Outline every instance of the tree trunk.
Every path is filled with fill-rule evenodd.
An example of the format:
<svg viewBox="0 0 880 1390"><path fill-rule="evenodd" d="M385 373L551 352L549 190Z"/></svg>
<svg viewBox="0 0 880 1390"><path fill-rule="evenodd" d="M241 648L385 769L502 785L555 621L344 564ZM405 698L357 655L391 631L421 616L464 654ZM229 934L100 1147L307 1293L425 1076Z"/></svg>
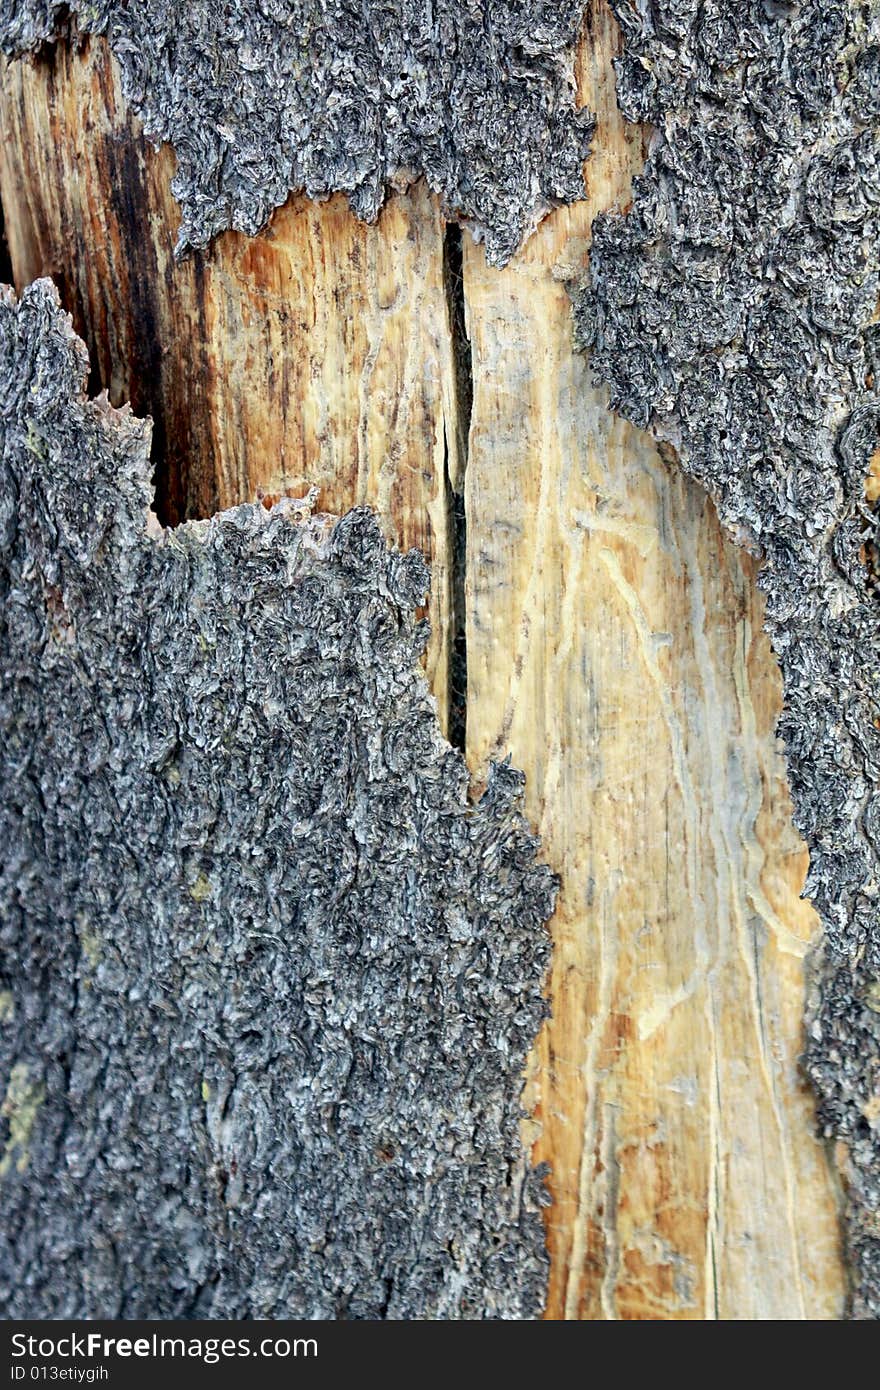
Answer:
<svg viewBox="0 0 880 1390"><path fill-rule="evenodd" d="M392 545L421 548L432 569L426 671L443 729L462 750L478 784L507 753L526 774L525 810L562 885L552 921L551 1012L528 1061L526 1142L549 1170L547 1318L833 1318L842 1315L844 1284L836 1179L816 1132L814 1102L800 1075L807 954L819 931L815 912L802 898L807 852L793 828L785 771L774 730L781 707L780 678L765 635L754 561L728 540L702 490L661 458L650 436L616 417L573 342L568 283L583 278L595 213L627 205L648 137L618 113L612 65L620 37L604 0L590 0L578 64L579 102L598 114L584 202L554 211L503 271L488 265L482 248L445 218L423 182L390 197L374 227L357 221L340 195L320 204L294 195L258 237L229 231L179 263L172 258L179 214L169 189L174 155L150 147L121 96L116 66L103 39L53 47L31 62L5 62L0 75L0 192L15 288L52 275L91 356L90 390L153 418L157 513L168 526L262 497L267 503L320 488L320 510L342 515L357 504L374 508Z"/></svg>

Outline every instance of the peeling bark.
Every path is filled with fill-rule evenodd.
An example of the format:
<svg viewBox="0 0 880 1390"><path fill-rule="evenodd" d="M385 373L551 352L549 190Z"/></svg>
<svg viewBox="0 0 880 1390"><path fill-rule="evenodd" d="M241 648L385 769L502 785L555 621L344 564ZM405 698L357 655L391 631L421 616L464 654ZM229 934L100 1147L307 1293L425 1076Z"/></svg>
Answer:
<svg viewBox="0 0 880 1390"><path fill-rule="evenodd" d="M254 239L232 231L175 265L172 253L176 208L168 186L174 162L170 148L153 152L121 95L118 67L103 39L94 37L75 50L60 43L29 63L0 60L0 201L5 209L14 283L20 291L37 278L52 277L91 358L91 393L106 389L111 403L151 417L157 513L164 524L207 517L245 501L302 495L318 485L323 509L341 515L359 504L371 507L392 545L421 550L432 571L426 668L445 729L451 571L444 473L457 476L455 384L443 276L443 219L423 182L388 201L375 228L354 220L341 194L320 205L299 196L274 215L269 233Z"/></svg>
<svg viewBox="0 0 880 1390"><path fill-rule="evenodd" d="M292 190L304 189L313 199L344 191L358 217L375 221L389 185L404 186L422 173L450 210L484 239L490 259L503 264L551 206L583 197L582 167L594 128L589 113L575 111L573 62L585 0L493 0L476 6L467 0L440 0L434 4L307 0L242 0L222 5L163 0L132 4L122 1L0 0L0 45L9 55L34 50L57 34L60 14L72 10L83 32L106 34L122 68L124 89L152 139L172 142L179 160L173 186L184 212L177 248L203 247L224 227L256 233Z"/></svg>
<svg viewBox="0 0 880 1390"><path fill-rule="evenodd" d="M147 524L149 426L82 395L87 361L48 281L0 299L0 747L0 837L9 850L0 875L0 1068L2 1072L0 1306L8 1317L531 1317L541 1310L546 1282L541 1173L528 1164L519 1136L522 1065L546 1009L541 993L555 884L518 809L522 777L497 765L482 800L471 806L464 760L443 740L418 661L427 633L414 617L428 578L419 553L389 553L371 513L311 518L306 504L249 505L171 531Z"/></svg>
<svg viewBox="0 0 880 1390"><path fill-rule="evenodd" d="M801 1308L803 1317L838 1307L827 1173L802 1150L809 1143L788 1055L794 1045L789 1005L801 993L798 973L774 975L774 952L758 950L765 919L737 918L744 944L724 922L752 904L754 800L716 815L718 800L741 797L738 734L758 745L744 713L726 732L694 722L675 672L659 652L672 636L688 640L684 613L693 614L706 706L723 704L716 663L727 639L712 630L715 611L747 610L748 561L742 571L705 585L713 553L711 524L699 532L693 494L675 487L657 490L657 531L680 528L687 582L677 586L654 554L654 511L647 493L630 488L629 466L652 480L663 471L647 441L606 419L599 393L579 394L548 271L562 256L561 279L584 254L590 213L587 204L554 218L502 280L485 274L481 254L465 246L465 277L471 285L463 297L457 279L457 234L446 236L448 311L441 319L464 351L471 330L475 351L477 408L472 422L459 375L458 409L445 409L456 392L445 387L443 412L430 392L413 420L400 426L400 438L446 439L446 468L437 468L439 491L416 484L401 511L425 521L419 498L428 494L441 502L426 528L436 553L449 550L450 596L442 608L453 657L439 692L449 690L455 743L464 744L476 764L486 752L518 740L533 755L532 808L564 846L567 896L557 926L555 1027L541 1036L545 1058L542 1143L559 1170L562 1197L550 1223L556 1285L549 1303L569 1316L768 1316L767 1310ZM873 10L866 5L687 3L616 5L629 42L621 65L621 92L629 116L662 127L631 218L599 219L592 295L577 304L581 338L594 338L598 373L611 383L616 406L678 449L685 467L711 489L734 533L767 556L763 583L770 600L769 626L786 678L789 707L784 721L800 823L813 849L812 889L829 933L826 963L818 972L809 1063L822 1097L824 1129L850 1146L840 1150L853 1190L852 1243L861 1282L854 1309L863 1316L877 1311L877 939L873 906L873 793L877 782L870 644L877 638L873 609L880 547L871 511L860 494L865 466L875 440L878 354L870 333L862 345L853 330L876 298L876 171L872 170L879 49ZM361 255L367 261L370 314L364 363L380 343L393 360L411 340L386 326L396 316L390 288L416 280L397 260L399 244L414 248L426 230L440 251L440 221L423 190L411 215L394 199L398 242L386 230L386 262L353 236L348 242L344 210L314 209L309 238L291 235L294 215L273 221L273 238L243 247L232 235L213 258L195 255L173 272L161 254L133 276L134 298L157 291L157 303L181 308L181 276L193 272L198 290L191 302L224 309L210 329L202 314L196 334L200 352L211 342L246 349L248 361L229 359L205 397L216 395L218 436L234 437L235 471L199 459L193 445L193 477L201 487L228 487L231 497L252 495L252 472L274 465L272 431L254 445L242 422L256 393L258 413L272 414L274 363L281 363L281 421L307 398L301 378L287 375L297 344L307 342L308 296L291 308L303 259L325 261L325 244L347 262L330 265L326 283L336 296ZM687 757L674 765L692 804L695 834L676 841L676 815L664 810L664 730L653 732L642 789L649 806L616 811L632 833L628 840L583 823L598 801L589 764L613 755L615 693L630 701L637 677L615 671L598 693L579 689L628 660L615 600L632 620L658 695L677 718L680 711ZM246 117L233 131L232 144L218 155L216 113L207 102L185 118L206 119L208 152L199 152L220 180L205 191L191 165L192 219L202 217L205 239L218 217L251 230L263 205L265 169L248 165ZM497 128L517 148L513 180L492 193L476 220L489 228L489 251L503 260L548 201L546 186L536 192L534 150L518 148L522 130ZM38 1140L47 1099L59 1099L25 1053L9 1056L7 1097L1 1106L9 1148L0 1178L10 1180ZM382 1284L360 1287L353 1304L323 1288L325 1316L474 1315L474 1304L456 1304L448 1287L420 1304L391 1271ZM174 1306L185 1313L237 1307L227 1268L205 1279L181 1214L168 1237L178 1275ZM121 199L143 178L123 137L94 183L59 201L105 213L93 190L118 183ZM361 357L342 334L343 361L359 382L359 421L375 421L380 396L399 436L396 392L376 389L373 367L360 369ZM540 1255L523 1255L529 1271L523 1302L484 1277L482 1311L517 1317L536 1305ZM88 222L51 215L36 225L27 257L59 247L63 264ZM329 485L345 495L352 451L345 448L340 418L344 391L334 403L320 446L332 450ZM666 853L666 902L661 910L642 881L623 884L622 865L637 861L644 878L644 843ZM362 200L385 195L339 128L339 150L354 159L342 186L361 215L372 211ZM8 42L22 47L21 19L43 22L48 35L61 7L54 5L0 5ZM420 450L396 446L368 456L387 492L388 474L418 476ZM810 926L783 909L765 920L783 955L799 952ZM141 10L118 4L91 6L94 22L120 34L141 22ZM436 319L439 253L424 278L431 294L413 293L411 317L424 327ZM601 637L594 645L616 647L604 662L585 663L588 646L573 615L594 614ZM107 314L104 286L118 294L131 296L107 273L102 251L83 274ZM188 407L191 377L156 357L156 376ZM530 24L538 10L544 37L582 8L527 6ZM90 956L101 962L88 927L71 958L86 991ZM766 811L774 819L772 855L779 852L786 808L769 780ZM544 49L536 92L552 69L570 109L566 50L560 66ZM117 218L123 230L109 266L127 266L137 218ZM236 1204L216 1248L235 1251L234 1240L253 1243L240 1224ZM211 912L211 875L196 876L187 890L200 911ZM436 383L431 352L413 353L407 375ZM229 518L216 518L206 532L166 532L166 545L204 534L228 536ZM356 294L336 307L339 322L365 329ZM323 550L326 533L306 527L318 569L335 562ZM64 605L50 585L42 603L64 633ZM251 355L270 367L265 395L253 391ZM159 212L144 237L148 257L169 221ZM689 1030L693 1013L711 1022L711 1049ZM508 645L513 649L511 692L496 692ZM523 357L515 390L487 342L510 363ZM674 894L669 893L670 856L687 847ZM155 1257L154 1232L138 1231L139 1258ZM646 593L671 588L665 605L642 609ZM459 709L466 660L472 693L482 697ZM527 569L504 569L516 548L519 563L536 534ZM713 840L720 822L728 855L723 872ZM326 354L318 334L309 346L312 372ZM133 105L132 52L119 54ZM478 443L466 481L463 466L469 431ZM588 484L586 504L571 512L572 487ZM13 998L0 993L0 1021L16 1016ZM520 632L516 582L529 579ZM755 999L730 965L739 951ZM600 487L593 496L592 454L602 454ZM711 785L702 783L705 733L711 756ZM244 509L259 537L268 523L259 511ZM571 446L579 401L584 450ZM219 293L231 263L238 277L225 298ZM437 184L466 222L475 216ZM195 442L206 436L193 413L188 426ZM540 631L561 610L559 635ZM529 1242L536 1187L524 1215ZM630 844L630 852L608 857L607 845ZM680 1054L694 1073L668 1070ZM295 468L312 466L314 451L308 447ZM201 509L188 493L179 514ZM250 310L273 287L269 309ZM278 1291L257 1290L264 1309ZM76 1297L56 1284L46 1297ZM225 407L241 411L236 434ZM229 1185L224 1156L211 1158ZM703 933L706 909L720 920ZM441 1279L455 1280L443 1253ZM106 1226L89 1228L108 1247ZM457 1260L461 1244L453 1238L447 1254ZM593 858L602 863L602 883L592 873ZM564 232L573 229L571 247L561 250ZM511 50L492 50L502 67ZM492 14L513 13L514 5L492 7ZM292 14L293 6L276 4L274 14ZM804 1246L824 1247L814 1262ZM145 351L163 342L157 329ZM636 539L619 565L621 545ZM98 314L95 341L105 346ZM750 1073L740 1086L734 1066ZM639 721L639 737L647 737L648 721Z"/></svg>
<svg viewBox="0 0 880 1390"><path fill-rule="evenodd" d="M687 471L707 486L727 527L764 557L759 582L766 595L766 625L784 677L785 709L778 727L785 742L797 826L809 846L811 865L806 890L821 914L825 935L809 1008L806 1066L818 1096L822 1132L836 1141L850 1193L849 1231L856 1317L880 1316L880 732L880 696L876 664L880 619L872 556L877 554L878 516L865 499L865 479L880 427L877 308L880 263L880 14L862 0L809 0L771 5L759 0L671 0L649 7L614 0L627 45L618 67L619 99L626 116L659 127L644 176L636 182L631 213L596 219L588 289L575 298L578 330L615 408L673 448Z"/></svg>

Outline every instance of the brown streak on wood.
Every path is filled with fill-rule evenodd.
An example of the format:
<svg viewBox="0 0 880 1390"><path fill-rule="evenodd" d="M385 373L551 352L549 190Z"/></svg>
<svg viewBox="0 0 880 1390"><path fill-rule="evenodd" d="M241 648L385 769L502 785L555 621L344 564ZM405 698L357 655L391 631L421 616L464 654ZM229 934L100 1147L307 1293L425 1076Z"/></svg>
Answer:
<svg viewBox="0 0 880 1390"><path fill-rule="evenodd" d="M806 853L792 827L783 763L773 733L781 702L779 677L764 635L753 563L725 537L703 492L662 461L649 438L610 415L605 394L591 386L587 360L574 353L565 278L583 271L594 212L629 201L631 178L643 162L643 133L621 121L610 67L618 36L605 4L594 0L580 65L581 97L600 117L585 204L553 214L504 273L488 270L478 247L465 247L465 287L474 357L474 400L466 481L468 536L468 756L476 773L507 749L527 775L527 808L563 881L553 928L552 1019L542 1033L529 1075L536 1157L552 1164L548 1235L552 1259L549 1318L823 1318L840 1316L843 1294L836 1194L797 1062L802 1037L805 955L818 930L814 911L800 899Z"/></svg>
<svg viewBox="0 0 880 1390"><path fill-rule="evenodd" d="M277 212L265 234L257 239L227 232L206 252L175 265L172 250L179 215L169 188L175 161L169 148L153 151L120 96L117 68L102 40L90 40L79 51L60 44L34 62L0 66L0 185L17 288L42 275L52 275L91 353L93 391L106 387L113 405L130 400L136 412L153 416L158 507L166 523L208 514L264 493L303 495L311 484L320 487L320 509L340 513L359 503L374 506L394 544L422 548L432 565L428 670L445 723L447 690L448 528L444 465L455 444L454 366L443 275L443 219L423 184L390 201L375 228L356 222L341 196L320 206L298 197Z"/></svg>

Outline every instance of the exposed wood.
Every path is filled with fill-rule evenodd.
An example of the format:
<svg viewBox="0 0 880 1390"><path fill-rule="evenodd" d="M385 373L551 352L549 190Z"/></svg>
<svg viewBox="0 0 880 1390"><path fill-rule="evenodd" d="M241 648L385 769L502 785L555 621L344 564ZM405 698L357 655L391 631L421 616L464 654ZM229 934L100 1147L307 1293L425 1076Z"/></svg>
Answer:
<svg viewBox="0 0 880 1390"><path fill-rule="evenodd" d="M16 288L51 274L92 354L94 391L106 386L113 405L130 400L136 412L153 415L159 511L171 522L250 500L257 492L303 494L312 483L320 487L320 509L340 513L361 502L375 507L394 543L422 548L432 565L430 672L445 720L448 584L445 464L455 471L454 381L443 273L443 221L422 184L389 202L375 228L355 221L341 195L320 206L297 198L278 212L264 237L225 233L208 252L176 265L171 257L180 215L169 188L175 160L168 147L154 152L123 103L115 64L104 42L92 41L75 53L63 42L33 63L0 63L0 185Z"/></svg>
<svg viewBox="0 0 880 1390"><path fill-rule="evenodd" d="M723 537L703 494L662 462L649 440L612 417L573 346L565 278L584 260L593 212L626 197L644 142L616 113L611 62L618 36L602 2L593 0L583 51L581 97L601 118L585 204L553 214L506 272L491 270L465 235L464 292L473 353L474 399L465 482L467 526L468 757L476 770L509 751L528 776L528 807L564 887L554 923L553 1020L543 1031L530 1074L538 1155L552 1164L550 1318L837 1317L844 1297L836 1196L826 1158L813 1135L813 1103L798 1078L806 952L818 924L799 894L806 867L773 734L780 684L762 629L753 565ZM294 199L256 240L227 233L207 253L176 266L170 257L179 216L168 189L172 156L151 151L122 107L114 67L98 43L0 73L0 182L16 284L53 273L93 354L95 385L153 415L165 519L203 514L253 496L321 486L321 507L338 512L361 500L377 507L391 539L424 548L433 566L429 676L445 714L451 634L449 488L462 477L452 335L443 279L443 224L422 186L390 202L375 229L358 224L340 199L320 206Z"/></svg>
<svg viewBox="0 0 880 1390"><path fill-rule="evenodd" d="M611 416L603 392L591 387L587 361L572 353L569 303L560 277L578 269L594 212L626 198L643 153L638 134L617 113L610 74L616 27L596 0L583 53L581 97L600 115L586 204L554 214L506 271L488 270L478 247L465 249L465 290L474 362L474 400L466 481L468 536L468 753L476 771L507 750L528 777L527 801L550 861L563 871L562 897L554 919L553 1018L542 1034L530 1081L540 1129L536 1152L553 1165L549 1226L553 1266L548 1316L600 1318L823 1318L840 1316L843 1293L836 1196L825 1155L813 1135L813 1102L798 1076L806 950L818 931L814 911L800 899L806 855L792 827L784 767L772 732L781 701L779 676L763 633L754 565L723 536L703 492L662 461L648 438Z"/></svg>

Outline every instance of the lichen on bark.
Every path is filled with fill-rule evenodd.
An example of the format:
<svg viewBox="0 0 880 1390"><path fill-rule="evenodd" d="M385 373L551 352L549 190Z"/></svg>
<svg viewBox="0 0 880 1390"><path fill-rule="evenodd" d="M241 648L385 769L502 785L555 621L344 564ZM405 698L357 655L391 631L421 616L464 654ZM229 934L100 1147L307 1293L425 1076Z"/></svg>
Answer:
<svg viewBox="0 0 880 1390"><path fill-rule="evenodd" d="M293 189L316 198L343 191L359 217L375 221L390 185L402 185L423 174L449 210L484 240L490 261L503 264L551 207L584 197L582 167L595 126L590 114L575 107L574 56L585 0L436 0L428 6L416 0L238 0L220 5L197 0L70 0L0 0L0 46L9 55L32 51L55 36L69 8L83 32L105 34L121 66L123 89L154 140L172 142L179 162L173 186L184 213L178 248L201 247L225 227L256 233Z"/></svg>
<svg viewBox="0 0 880 1390"><path fill-rule="evenodd" d="M0 1096L0 1306L6 1317L530 1317L541 1310L547 1271L541 1215L544 1187L520 1145L522 1066L541 1020L554 882L519 811L522 777L505 764L494 768L483 797L471 805L464 761L443 739L418 660L427 632L415 615L428 579L420 554L389 552L370 512L297 521L289 505L248 505L168 531L149 522L149 424L83 395L87 360L48 280L0 297L0 838Z"/></svg>
<svg viewBox="0 0 880 1390"><path fill-rule="evenodd" d="M779 729L785 742L796 823L811 850L807 892L820 912L825 935L809 1005L805 1063L818 1095L821 1131L839 1144L849 1193L849 1243L855 1278L853 1313L867 1318L880 1315L880 737L878 514L865 500L865 475L880 438L880 331L876 323L880 239L880 9L861 0L654 0L612 0L626 43L617 68L619 102L626 116L658 127L644 174L636 181L631 212L602 216L595 222L589 284L575 295L576 323L598 378L610 385L611 405L673 447L684 468L708 488L726 525L765 557L759 580L766 596L766 623L783 675L785 706Z"/></svg>

